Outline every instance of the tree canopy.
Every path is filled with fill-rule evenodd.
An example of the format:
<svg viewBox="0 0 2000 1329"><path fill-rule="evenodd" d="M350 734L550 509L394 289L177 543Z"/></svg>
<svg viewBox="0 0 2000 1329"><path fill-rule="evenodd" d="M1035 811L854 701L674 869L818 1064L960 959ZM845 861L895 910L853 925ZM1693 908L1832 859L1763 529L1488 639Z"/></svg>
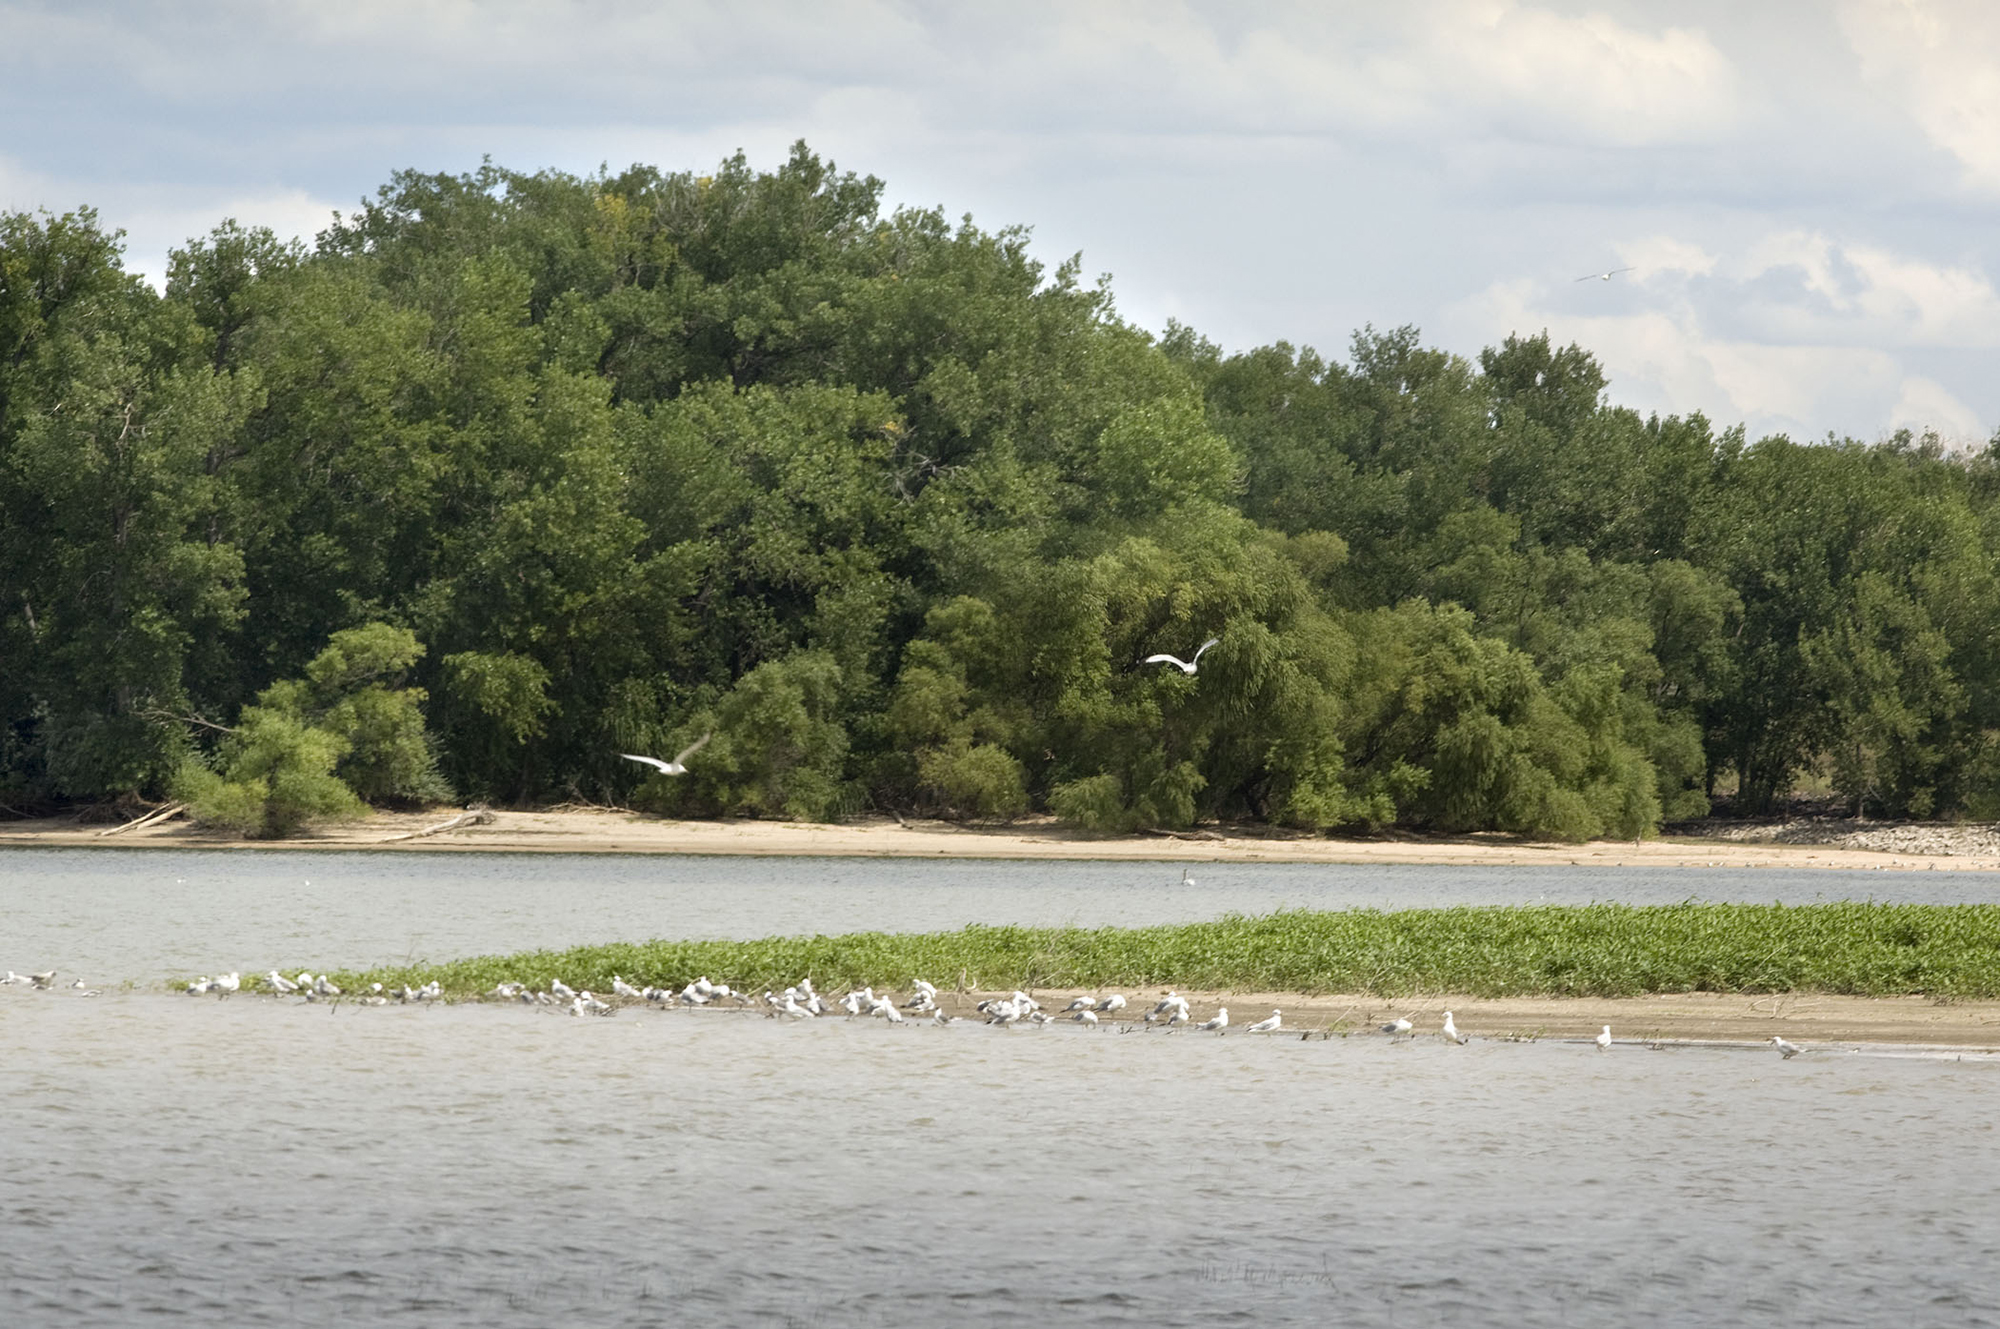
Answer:
<svg viewBox="0 0 2000 1329"><path fill-rule="evenodd" d="M228 221L174 254L162 292L123 271L120 242L89 210L0 217L0 804L183 793L216 822L272 832L370 801L469 796L520 803L577 798L690 814L832 818L875 807L971 818L1048 811L1088 828L1125 829L1241 817L1306 828L1399 825L1563 837L1636 836L1704 811L1719 788L1755 812L1806 782L1876 815L1991 815L2000 808L1999 453L1947 458L1932 438L1803 444L1618 408L1588 351L1521 334L1467 362L1405 328L1357 333L1344 362L1282 343L1230 355L1180 325L1156 338L1120 319L1107 284L1031 258L1027 233L881 205L882 186L798 148L773 172L732 157L709 174L401 173L307 248ZM685 776L650 775L620 753L671 753L714 733ZM1217 639L1195 673L1138 663Z"/></svg>

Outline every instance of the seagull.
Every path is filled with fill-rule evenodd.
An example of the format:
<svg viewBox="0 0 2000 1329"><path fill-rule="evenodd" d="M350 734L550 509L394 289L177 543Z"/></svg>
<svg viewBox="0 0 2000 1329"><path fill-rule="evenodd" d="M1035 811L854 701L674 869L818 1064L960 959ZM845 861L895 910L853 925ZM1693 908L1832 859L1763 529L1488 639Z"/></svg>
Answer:
<svg viewBox="0 0 2000 1329"><path fill-rule="evenodd" d="M1094 1011L1087 1009L1078 1010L1071 1018L1077 1023L1089 1025L1096 1025L1098 1020Z"/></svg>
<svg viewBox="0 0 2000 1329"><path fill-rule="evenodd" d="M1117 994L1112 994L1099 1001L1096 1005L1096 1010L1100 1012L1114 1012L1124 1009L1127 1005L1127 1000L1124 996Z"/></svg>
<svg viewBox="0 0 2000 1329"><path fill-rule="evenodd" d="M1459 1031L1455 1025L1452 1011L1446 1011L1443 1016L1442 1035L1457 1044L1462 1045L1469 1041L1469 1036Z"/></svg>
<svg viewBox="0 0 2000 1329"><path fill-rule="evenodd" d="M1612 1044L1612 1037L1608 1023L1596 1037L1594 1041L1600 1051L1608 1051Z"/></svg>
<svg viewBox="0 0 2000 1329"><path fill-rule="evenodd" d="M1197 671L1198 662L1202 654L1208 649L1219 642L1219 638L1210 638L1199 647L1191 660L1183 661L1173 655L1164 653L1147 656L1141 664L1171 663L1187 675L1194 675Z"/></svg>
<svg viewBox="0 0 2000 1329"><path fill-rule="evenodd" d="M709 742L714 735L710 731L681 751L669 762L650 756L634 754L620 754L623 758L654 767L662 774L672 776L686 773L685 761Z"/></svg>
<svg viewBox="0 0 2000 1329"><path fill-rule="evenodd" d="M299 985L276 971L272 970L266 975L266 980L273 990L282 993L293 993L299 990Z"/></svg>
<svg viewBox="0 0 2000 1329"><path fill-rule="evenodd" d="M32 974L28 976L34 988L44 990L50 989L58 971L52 970L37 974Z"/></svg>
<svg viewBox="0 0 2000 1329"><path fill-rule="evenodd" d="M1409 1019L1400 1017L1390 1022L1380 1025L1381 1032L1394 1036L1410 1033L1414 1026Z"/></svg>
<svg viewBox="0 0 2000 1329"><path fill-rule="evenodd" d="M614 995L625 998L640 998L642 994L628 983L623 980L621 976L613 974L611 987Z"/></svg>
<svg viewBox="0 0 2000 1329"><path fill-rule="evenodd" d="M1198 1027L1201 1031L1211 1031L1220 1032L1227 1029L1229 1022L1228 1013L1226 1007L1219 1007L1217 1015Z"/></svg>
<svg viewBox="0 0 2000 1329"><path fill-rule="evenodd" d="M1612 276L1622 273L1637 270L1633 267L1628 266L1610 270L1605 272L1589 274L1575 279L1576 282L1591 280L1609 281Z"/></svg>
<svg viewBox="0 0 2000 1329"><path fill-rule="evenodd" d="M217 991L222 997L226 997L240 990L240 972L230 972L213 980L210 986L212 990Z"/></svg>
<svg viewBox="0 0 2000 1329"><path fill-rule="evenodd" d="M1246 1032L1260 1033L1279 1032L1282 1027L1282 1017L1280 1011L1274 1009L1271 1016L1248 1027Z"/></svg>
<svg viewBox="0 0 2000 1329"><path fill-rule="evenodd" d="M1801 1051L1800 1047L1785 1040L1780 1036L1774 1035L1770 1042L1778 1050L1784 1059L1790 1059Z"/></svg>
<svg viewBox="0 0 2000 1329"><path fill-rule="evenodd" d="M551 995L559 998L574 999L578 994L559 979L552 979L549 986L549 991Z"/></svg>

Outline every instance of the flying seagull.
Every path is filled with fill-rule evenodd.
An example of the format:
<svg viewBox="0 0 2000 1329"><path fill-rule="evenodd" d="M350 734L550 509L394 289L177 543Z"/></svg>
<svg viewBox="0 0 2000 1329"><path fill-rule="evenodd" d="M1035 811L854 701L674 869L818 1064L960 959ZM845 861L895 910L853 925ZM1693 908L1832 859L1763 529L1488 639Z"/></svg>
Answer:
<svg viewBox="0 0 2000 1329"><path fill-rule="evenodd" d="M1609 281L1613 275L1636 270L1634 267L1628 266L1610 270L1600 273L1587 274L1574 280L1578 282L1594 280Z"/></svg>
<svg viewBox="0 0 2000 1329"><path fill-rule="evenodd" d="M1219 642L1219 638L1210 638L1199 647L1190 661L1183 661L1173 655L1162 653L1149 656L1142 660L1142 664L1169 663L1179 668L1184 674L1191 675L1196 674L1199 659L1205 651Z"/></svg>
<svg viewBox="0 0 2000 1329"><path fill-rule="evenodd" d="M685 761L710 741L713 736L712 732L706 734L681 751L669 762L651 756L632 754L619 754L625 758L654 767L662 774L673 776L686 773Z"/></svg>

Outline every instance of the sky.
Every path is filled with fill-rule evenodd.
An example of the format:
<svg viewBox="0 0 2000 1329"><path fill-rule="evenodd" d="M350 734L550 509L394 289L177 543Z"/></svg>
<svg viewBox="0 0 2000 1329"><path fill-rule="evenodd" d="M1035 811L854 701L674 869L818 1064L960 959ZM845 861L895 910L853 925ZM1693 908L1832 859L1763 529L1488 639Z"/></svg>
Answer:
<svg viewBox="0 0 2000 1329"><path fill-rule="evenodd" d="M1121 316L1155 332L1175 318L1232 351L1283 340L1344 360L1357 328L1416 325L1426 342L1471 357L1514 332L1580 344L1603 365L1613 403L1803 440L1934 430L1951 446L1980 446L2000 427L2000 226L2000 5L1953 0L1401 1L1394 3L1018 0L1006 5L839 0L786 4L564 0L149 0L0 0L0 210L97 208L102 224L127 232L127 266L158 281L170 249L230 218L309 240L402 169L615 171L636 162L703 173L740 148L756 168L775 168L799 138L844 169L882 178L889 206L939 207L988 229L1024 224L1047 263L1080 253L1086 275L1109 273Z"/></svg>

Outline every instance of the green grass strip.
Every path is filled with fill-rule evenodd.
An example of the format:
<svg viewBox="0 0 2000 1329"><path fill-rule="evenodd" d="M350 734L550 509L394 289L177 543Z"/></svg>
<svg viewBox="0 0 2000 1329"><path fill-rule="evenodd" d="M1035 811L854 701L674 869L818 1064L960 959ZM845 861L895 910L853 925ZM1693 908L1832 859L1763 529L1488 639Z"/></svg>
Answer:
<svg viewBox="0 0 2000 1329"><path fill-rule="evenodd" d="M651 941L524 953L334 975L341 985L441 983L454 998L479 994L508 979L541 988L555 978L579 989L607 990L614 972L635 985L679 988L699 975L753 994L810 977L823 994L865 985L898 990L915 977L985 989L1064 987L1169 987L1284 993L1368 993L1393 998L1429 990L1489 997L1638 997L1652 993L1843 993L1865 997L2000 997L2000 905L1532 905L1451 909L1298 911L1153 927L969 927L953 933L849 933L843 937L769 937L760 941Z"/></svg>
<svg viewBox="0 0 2000 1329"><path fill-rule="evenodd" d="M611 944L336 974L342 985L441 982L448 995L471 997L507 979L544 987L551 978L602 992L615 972L634 984L678 989L699 975L756 993L810 976L823 994L865 985L899 990L914 977L987 989L1175 986L1199 990L1368 993L1390 998L1429 991L1501 996L1618 997L1681 991L2000 997L2000 905L1817 904L1800 906L1687 903L1673 906L1524 906L1402 910L1298 911L1151 927L1041 928L978 925L943 933L866 933L737 941L659 941Z"/></svg>

